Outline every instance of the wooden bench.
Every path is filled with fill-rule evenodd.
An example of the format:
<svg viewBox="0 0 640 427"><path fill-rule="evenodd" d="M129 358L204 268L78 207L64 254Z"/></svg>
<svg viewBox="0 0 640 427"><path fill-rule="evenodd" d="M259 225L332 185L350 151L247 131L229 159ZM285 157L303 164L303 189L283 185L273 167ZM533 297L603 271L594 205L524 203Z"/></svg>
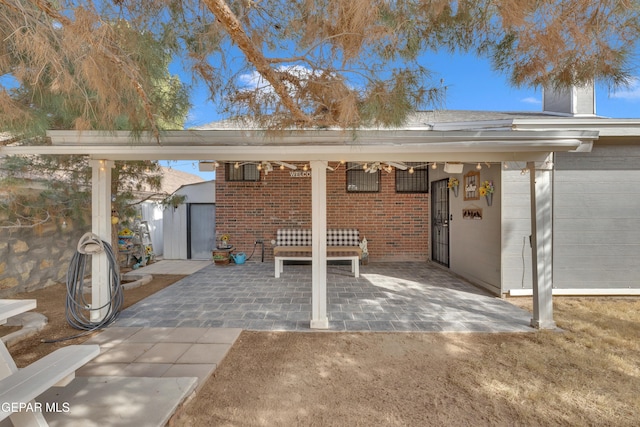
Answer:
<svg viewBox="0 0 640 427"><path fill-rule="evenodd" d="M279 278L284 268L284 261L312 261L312 239L311 230L307 229L279 229L277 232L277 237L274 248L275 273L275 277ZM357 229L329 229L327 232L327 261L351 261L351 271L355 277L359 277L359 261L362 255L362 251L359 245L359 233Z"/></svg>
<svg viewBox="0 0 640 427"><path fill-rule="evenodd" d="M66 386L75 376L75 371L101 353L98 345L72 345L59 349L24 368L18 369L14 361L3 342L0 339L0 422L9 416L14 426L48 426L43 414L47 408L34 400L38 396L53 386ZM15 313L17 306L12 302L7 304L5 308L11 308L11 312L2 310L5 306L0 303L0 322L8 318L8 314ZM28 306L24 305L22 311L28 311L24 309Z"/></svg>

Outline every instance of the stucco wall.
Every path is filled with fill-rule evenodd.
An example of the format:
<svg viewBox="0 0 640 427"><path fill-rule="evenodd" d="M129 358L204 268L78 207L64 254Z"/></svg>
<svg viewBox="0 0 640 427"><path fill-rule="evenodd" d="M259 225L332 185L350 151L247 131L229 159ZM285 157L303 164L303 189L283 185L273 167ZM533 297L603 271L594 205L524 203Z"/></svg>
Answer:
<svg viewBox="0 0 640 427"><path fill-rule="evenodd" d="M427 260L429 255L429 193L395 193L395 173L381 172L381 190L377 193L346 193L346 170L342 166L334 172L327 171L327 228L359 228L361 239L367 237L370 261ZM288 169L283 171L276 169L267 175L263 173L259 182L226 182L224 167L217 169L216 206L216 234L231 234L231 242L240 250L250 254L257 239L265 239L265 259L273 259L270 241L274 239L278 228L311 228L311 181L310 172L293 174Z"/></svg>
<svg viewBox="0 0 640 427"><path fill-rule="evenodd" d="M465 165L464 169L462 174L449 175L442 172L438 176L433 174L431 179L455 177L459 179L460 185L458 198L450 191L450 209L451 219L449 227L450 233L450 270L472 282L484 287L493 292L498 293L500 289L501 279L501 256L500 252L501 236L501 203L503 191L502 186L500 164L493 164L490 168L483 164L480 174L480 182L487 180L493 180L495 187L492 206L488 206L486 199L482 197L477 200L464 200L463 176L470 171L476 171L475 165ZM463 219L463 209L482 209L482 219Z"/></svg>

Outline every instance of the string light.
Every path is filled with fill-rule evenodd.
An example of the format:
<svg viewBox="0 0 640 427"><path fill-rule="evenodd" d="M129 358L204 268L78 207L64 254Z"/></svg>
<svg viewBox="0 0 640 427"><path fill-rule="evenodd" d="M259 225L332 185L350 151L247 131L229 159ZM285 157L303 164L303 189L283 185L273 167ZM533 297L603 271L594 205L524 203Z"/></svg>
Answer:
<svg viewBox="0 0 640 427"><path fill-rule="evenodd" d="M414 172L414 168L412 167L410 167L408 172L409 174L413 174Z"/></svg>
<svg viewBox="0 0 640 427"><path fill-rule="evenodd" d="M437 169L437 163L435 162L433 163L432 163L431 167L433 170Z"/></svg>
<svg viewBox="0 0 640 427"><path fill-rule="evenodd" d="M239 169L240 166L238 162L237 161L234 165L234 169Z"/></svg>
<svg viewBox="0 0 640 427"><path fill-rule="evenodd" d="M306 163L303 167L303 171L307 171L308 169L308 167Z"/></svg>
<svg viewBox="0 0 640 427"><path fill-rule="evenodd" d="M480 163L479 161L476 167L477 170L481 170L482 168L481 164Z"/></svg>

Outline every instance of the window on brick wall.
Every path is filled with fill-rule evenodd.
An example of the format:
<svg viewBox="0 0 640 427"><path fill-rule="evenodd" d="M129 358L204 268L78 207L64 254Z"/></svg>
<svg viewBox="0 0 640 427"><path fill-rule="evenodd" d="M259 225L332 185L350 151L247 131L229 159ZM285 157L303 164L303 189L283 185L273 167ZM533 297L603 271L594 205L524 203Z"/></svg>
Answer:
<svg viewBox="0 0 640 427"><path fill-rule="evenodd" d="M226 181L259 181L260 177L260 172L257 168L257 164L243 164L239 163L237 169L235 163L226 163Z"/></svg>
<svg viewBox="0 0 640 427"><path fill-rule="evenodd" d="M362 164L350 162L347 163L347 192L379 192L380 176L380 170L373 173L365 171Z"/></svg>
<svg viewBox="0 0 640 427"><path fill-rule="evenodd" d="M423 163L409 162L404 163L409 167L406 170L396 169L396 192L401 193L429 193L429 187L428 166ZM413 173L410 173L410 168L413 167Z"/></svg>

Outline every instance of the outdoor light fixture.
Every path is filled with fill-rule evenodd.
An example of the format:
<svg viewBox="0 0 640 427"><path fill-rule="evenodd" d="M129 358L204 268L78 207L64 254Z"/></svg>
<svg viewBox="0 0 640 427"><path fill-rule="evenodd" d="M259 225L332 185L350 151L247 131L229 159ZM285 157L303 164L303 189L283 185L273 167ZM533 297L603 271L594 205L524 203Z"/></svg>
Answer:
<svg viewBox="0 0 640 427"><path fill-rule="evenodd" d="M459 174L463 172L464 164L460 163L449 163L445 162L444 167L444 172L451 174Z"/></svg>

